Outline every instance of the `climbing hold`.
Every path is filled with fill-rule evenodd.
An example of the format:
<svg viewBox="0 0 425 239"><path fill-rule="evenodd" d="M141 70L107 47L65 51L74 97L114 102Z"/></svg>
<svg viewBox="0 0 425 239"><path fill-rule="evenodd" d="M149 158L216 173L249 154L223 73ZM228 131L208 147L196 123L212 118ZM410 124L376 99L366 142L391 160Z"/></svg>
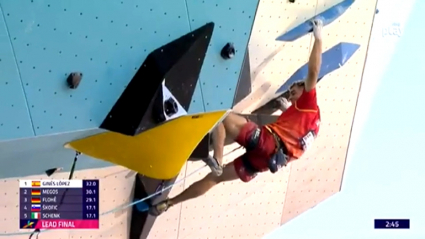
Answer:
<svg viewBox="0 0 425 239"><path fill-rule="evenodd" d="M149 208L149 207L148 203L141 201L143 202L140 202L135 205L138 211L140 212L144 212L148 210ZM136 201L138 201L137 199Z"/></svg>
<svg viewBox="0 0 425 239"><path fill-rule="evenodd" d="M223 59L230 59L234 57L235 53L235 49L233 43L230 43L230 42L226 44L221 51L221 55Z"/></svg>
<svg viewBox="0 0 425 239"><path fill-rule="evenodd" d="M100 126L103 129L130 136L135 136L156 126L158 122L162 122L168 118L164 112L164 101L171 97L176 101L179 106L179 113L187 112L192 101L192 97L196 88L201 70L214 28L214 23L211 22L171 42L156 49L149 54L128 85L114 105Z"/></svg>
<svg viewBox="0 0 425 239"><path fill-rule="evenodd" d="M79 85L82 78L83 74L79 72L73 72L68 76L67 81L68 87L72 89L76 89Z"/></svg>
<svg viewBox="0 0 425 239"><path fill-rule="evenodd" d="M180 104L174 97L163 82L162 88L158 89L158 93L156 97L153 102L152 111L152 120L157 124L162 123L168 120L178 117L182 115L186 115L187 113Z"/></svg>
<svg viewBox="0 0 425 239"><path fill-rule="evenodd" d="M331 7L325 11L311 18L292 29L280 36L275 39L279 41L291 42L296 40L313 31L313 26L311 23L312 20L319 19L323 20L323 26L327 26L341 16L354 2L354 0L343 0L343 1Z"/></svg>
<svg viewBox="0 0 425 239"><path fill-rule="evenodd" d="M379 12L379 9L376 9L376 14L380 13Z"/></svg>
<svg viewBox="0 0 425 239"><path fill-rule="evenodd" d="M290 3L295 3L295 0L289 0Z"/></svg>
<svg viewBox="0 0 425 239"><path fill-rule="evenodd" d="M191 115L184 115L167 121L160 125L150 129L132 137L118 133L109 131L91 136L86 138L76 140L65 145L66 148L72 148L86 155L126 167L150 178L165 180L173 178L177 176L191 154L207 133L211 131L213 127L223 120L228 114L227 110Z"/></svg>
<svg viewBox="0 0 425 239"><path fill-rule="evenodd" d="M52 175L55 173L63 170L64 169L60 167L58 168L52 168L45 171L46 175L50 177Z"/></svg>
<svg viewBox="0 0 425 239"><path fill-rule="evenodd" d="M345 42L341 42L328 50L322 53L322 60L323 64L321 66L320 73L318 79L322 78L326 75L340 68L353 56L355 52L359 49L360 45L352 43ZM286 92L293 83L302 80L306 78L308 73L308 62L301 67L287 80L284 83L275 93L280 95Z"/></svg>
<svg viewBox="0 0 425 239"><path fill-rule="evenodd" d="M355 52L359 49L360 45L352 43L345 42L341 42L323 53L322 54L322 63L319 75L317 81L318 83L328 74L340 68L353 56ZM277 110L279 103L275 100L280 97L288 98L289 93L288 88L295 82L303 80L307 77L308 71L308 63L306 63L297 70L289 79L285 80L283 84L278 89L275 93L276 97L272 99L268 102L259 108L254 111L254 113L259 114L271 114Z"/></svg>
<svg viewBox="0 0 425 239"><path fill-rule="evenodd" d="M173 98L168 98L164 103L164 108L165 114L169 117L170 117L178 112L178 106L176 102Z"/></svg>

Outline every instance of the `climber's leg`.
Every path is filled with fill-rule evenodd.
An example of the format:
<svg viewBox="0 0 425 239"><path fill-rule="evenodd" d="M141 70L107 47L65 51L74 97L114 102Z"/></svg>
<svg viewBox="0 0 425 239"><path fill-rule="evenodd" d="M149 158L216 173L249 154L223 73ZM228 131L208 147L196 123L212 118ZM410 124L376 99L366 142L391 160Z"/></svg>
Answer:
<svg viewBox="0 0 425 239"><path fill-rule="evenodd" d="M200 196L203 195L213 187L222 182L235 180L240 178L236 172L235 168L232 161L232 163L225 165L223 169L223 173L219 176L217 176L213 173L210 173L200 180L194 183L180 194L175 197L161 202L150 207L149 212L152 216L157 216L166 211L169 207Z"/></svg>
<svg viewBox="0 0 425 239"><path fill-rule="evenodd" d="M218 176L223 172L221 167L223 160L223 151L225 143L226 138L232 140L230 141L235 141L240 135L243 130L243 128L247 125L248 121L245 117L239 115L231 112L222 122L218 124L212 132L212 138L213 150L214 152L213 157L209 157L203 161L211 168L212 172Z"/></svg>

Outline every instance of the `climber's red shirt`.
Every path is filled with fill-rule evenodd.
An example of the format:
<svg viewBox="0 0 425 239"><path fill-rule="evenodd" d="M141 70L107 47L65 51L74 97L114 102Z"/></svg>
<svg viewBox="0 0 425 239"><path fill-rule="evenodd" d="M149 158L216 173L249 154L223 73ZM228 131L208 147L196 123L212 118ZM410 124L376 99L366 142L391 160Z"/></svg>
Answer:
<svg viewBox="0 0 425 239"><path fill-rule="evenodd" d="M291 160L300 158L302 155L313 142L318 133L320 125L320 110L317 104L316 89L313 89L308 92L304 91L298 100L289 108L284 112L281 115L276 122L268 125L281 139L288 151L288 156L292 159Z"/></svg>

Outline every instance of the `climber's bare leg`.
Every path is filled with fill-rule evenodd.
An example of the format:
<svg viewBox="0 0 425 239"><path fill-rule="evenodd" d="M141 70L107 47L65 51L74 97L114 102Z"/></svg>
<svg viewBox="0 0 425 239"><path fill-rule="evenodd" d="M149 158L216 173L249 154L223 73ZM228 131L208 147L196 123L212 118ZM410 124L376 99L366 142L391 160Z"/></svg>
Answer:
<svg viewBox="0 0 425 239"><path fill-rule="evenodd" d="M235 170L233 162L231 164L225 165L223 169L223 173L219 176L218 176L211 172L202 179L194 183L181 193L173 198L163 201L150 207L149 212L152 216L157 216L161 214L167 210L172 206L195 198L203 195L215 186L223 182L239 179L239 177Z"/></svg>
<svg viewBox="0 0 425 239"><path fill-rule="evenodd" d="M181 193L173 198L169 199L170 204L173 205L178 204L183 202L203 195L212 188L217 185L223 182L235 180L239 178L235 170L233 163L231 163L224 166L223 173L219 176L214 175L216 174L210 173L202 179L194 183Z"/></svg>
<svg viewBox="0 0 425 239"><path fill-rule="evenodd" d="M213 157L218 161L220 165L222 165L223 159L223 152L226 139L231 142L235 141L244 125L248 122L246 118L235 113L231 112L223 121L216 126L212 133L212 138L213 150L214 152Z"/></svg>

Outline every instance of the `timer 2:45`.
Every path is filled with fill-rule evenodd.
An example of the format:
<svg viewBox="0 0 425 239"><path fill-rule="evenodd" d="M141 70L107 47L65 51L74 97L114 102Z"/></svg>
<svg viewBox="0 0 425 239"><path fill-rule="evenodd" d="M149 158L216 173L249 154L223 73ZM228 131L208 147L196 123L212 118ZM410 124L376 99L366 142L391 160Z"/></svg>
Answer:
<svg viewBox="0 0 425 239"><path fill-rule="evenodd" d="M390 228L397 228L401 225L399 225L399 221L385 221L385 227Z"/></svg>

